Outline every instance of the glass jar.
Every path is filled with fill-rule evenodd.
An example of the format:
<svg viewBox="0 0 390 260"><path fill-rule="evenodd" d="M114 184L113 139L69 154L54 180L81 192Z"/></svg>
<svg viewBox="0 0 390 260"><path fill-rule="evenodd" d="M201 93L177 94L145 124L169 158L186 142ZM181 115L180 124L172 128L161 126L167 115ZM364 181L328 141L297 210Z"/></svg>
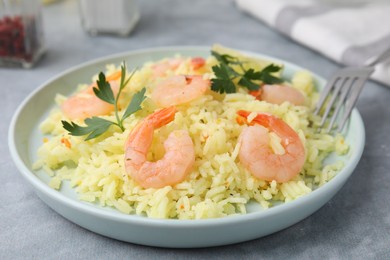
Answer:
<svg viewBox="0 0 390 260"><path fill-rule="evenodd" d="M103 34L110 34L122 36L128 36L137 23L140 17L139 11L135 0L79 0L81 19L82 24L85 30L92 35Z"/></svg>
<svg viewBox="0 0 390 260"><path fill-rule="evenodd" d="M22 66L25 68L31 68L43 53L43 33L41 15L41 8L39 0L0 0L0 66Z"/></svg>

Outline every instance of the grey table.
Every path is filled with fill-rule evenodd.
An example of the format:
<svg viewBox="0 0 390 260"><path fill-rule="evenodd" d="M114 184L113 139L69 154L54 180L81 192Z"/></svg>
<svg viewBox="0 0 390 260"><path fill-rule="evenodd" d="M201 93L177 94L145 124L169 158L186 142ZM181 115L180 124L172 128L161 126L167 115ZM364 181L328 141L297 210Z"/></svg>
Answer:
<svg viewBox="0 0 390 260"><path fill-rule="evenodd" d="M118 241L95 234L68 221L52 210L37 197L32 188L18 172L10 156L7 145L7 131L12 116L17 107L28 94L48 79L65 70L80 63L114 53L149 47L172 45L208 45L219 43L236 48L263 53L293 62L326 77L337 69L338 65L280 35L256 20L238 11L233 1L220 0L180 1L171 0L155 1L140 1L141 19L131 37L119 38L105 36L91 37L85 33L80 25L77 2L70 0L47 6L43 9L44 27L46 35L47 54L35 68L30 70L14 69L0 69L1 108L0 121L0 259L134 259L157 258L161 259L184 258L192 259L205 258L245 258L254 259L270 257L303 259L328 258L390 259L390 123L390 88L369 81L357 105L365 123L367 140L363 156L355 172L338 194L316 213L297 224L277 233L255 240L229 246L203 249L183 249L179 250L148 247Z"/></svg>

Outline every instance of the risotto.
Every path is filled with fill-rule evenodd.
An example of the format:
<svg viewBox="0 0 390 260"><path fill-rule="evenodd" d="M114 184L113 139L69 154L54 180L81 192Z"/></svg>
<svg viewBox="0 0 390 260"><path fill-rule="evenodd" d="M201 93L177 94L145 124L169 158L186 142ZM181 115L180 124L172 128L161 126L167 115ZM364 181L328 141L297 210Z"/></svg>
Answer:
<svg viewBox="0 0 390 260"><path fill-rule="evenodd" d="M80 125L84 125L84 119L73 118L64 112L64 103L71 98L58 94L55 99L57 105L39 127L46 137L38 151L38 160L33 164L34 169L44 169L51 177L50 186L55 189L61 189L62 182L67 181L76 191L80 200L114 208L126 214L136 214L155 218L195 219L224 217L230 215L247 213L248 202L257 202L258 206L266 209L279 202L289 202L311 192L334 177L343 166L343 162L339 161L326 165L324 161L331 153L344 154L349 150L342 135L335 136L319 132L314 127L319 120L311 112L318 97L311 74L306 71L297 72L289 83L285 81L281 84L297 91L303 95L303 103L298 105L288 101L282 102L269 102L257 96L234 80L235 89L234 93L219 93L209 88L192 99L174 105L175 113L171 121L154 129L150 148L145 155L148 162L156 162L163 159L165 153L164 142L175 130L185 130L191 140L194 152L193 161L184 177L176 183L159 187L152 187L142 185L132 172L140 169L134 167L129 170L125 159L127 151L125 145L130 135L139 129L143 121L165 105L153 98L158 88L165 81L178 75L191 75L190 82L186 76L187 84L194 83L195 77L211 83L216 77L215 68L221 61L214 56L205 58L176 56L144 64L134 72L130 80L122 90L118 105L119 117L125 113L125 108L135 94L144 89L145 96L140 109L123 120L123 131L113 124L103 133L95 138L88 140L83 136L71 136L60 121L73 121ZM240 134L254 122L258 113L265 113L281 120L295 132L304 149L302 166L297 174L287 181L277 181L277 178L259 178L242 162ZM243 63L246 68L263 69L273 62L256 60L228 50L216 47L219 51L223 50L225 54L238 56L247 60ZM283 144L279 135L270 130L268 145L273 153L281 155L289 152ZM117 115L112 110L97 117L113 122L117 120ZM120 69L117 65L107 65L105 75L115 75ZM238 119L237 112L243 110L249 113L244 123ZM82 93L89 88L89 82L78 86L77 93ZM168 91L160 91L160 95L173 95ZM280 77L281 72L271 72L274 77ZM95 74L92 83L99 78ZM154 168L153 172L165 170Z"/></svg>

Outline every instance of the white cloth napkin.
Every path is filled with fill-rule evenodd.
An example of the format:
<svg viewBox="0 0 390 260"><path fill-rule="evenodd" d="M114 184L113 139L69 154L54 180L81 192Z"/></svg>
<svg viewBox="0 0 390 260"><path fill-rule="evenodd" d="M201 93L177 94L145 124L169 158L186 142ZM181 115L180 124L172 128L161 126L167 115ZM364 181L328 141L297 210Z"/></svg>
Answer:
<svg viewBox="0 0 390 260"><path fill-rule="evenodd" d="M344 5L341 5L342 1L335 1L303 0L236 0L237 5L241 10L245 11L298 42L313 49L337 62L349 66L363 66L367 61L380 54L390 47L390 1L360 1L360 3L348 4L344 0ZM386 60L377 64L374 72L372 78L390 87L390 58Z"/></svg>

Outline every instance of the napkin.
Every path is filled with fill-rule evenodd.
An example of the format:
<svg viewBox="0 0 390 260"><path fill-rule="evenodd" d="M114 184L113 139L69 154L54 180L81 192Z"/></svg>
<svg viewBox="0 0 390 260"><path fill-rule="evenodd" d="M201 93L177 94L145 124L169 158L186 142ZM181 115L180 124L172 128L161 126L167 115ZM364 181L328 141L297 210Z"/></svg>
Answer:
<svg viewBox="0 0 390 260"><path fill-rule="evenodd" d="M364 66L368 61L381 54L390 47L390 1L354 1L354 4L350 1L288 0L236 0L237 6L242 10L250 14L259 19L271 27L286 35L296 41L310 48L339 63L349 66ZM375 65L375 71L372 75L372 79L376 80L390 87L390 57Z"/></svg>

